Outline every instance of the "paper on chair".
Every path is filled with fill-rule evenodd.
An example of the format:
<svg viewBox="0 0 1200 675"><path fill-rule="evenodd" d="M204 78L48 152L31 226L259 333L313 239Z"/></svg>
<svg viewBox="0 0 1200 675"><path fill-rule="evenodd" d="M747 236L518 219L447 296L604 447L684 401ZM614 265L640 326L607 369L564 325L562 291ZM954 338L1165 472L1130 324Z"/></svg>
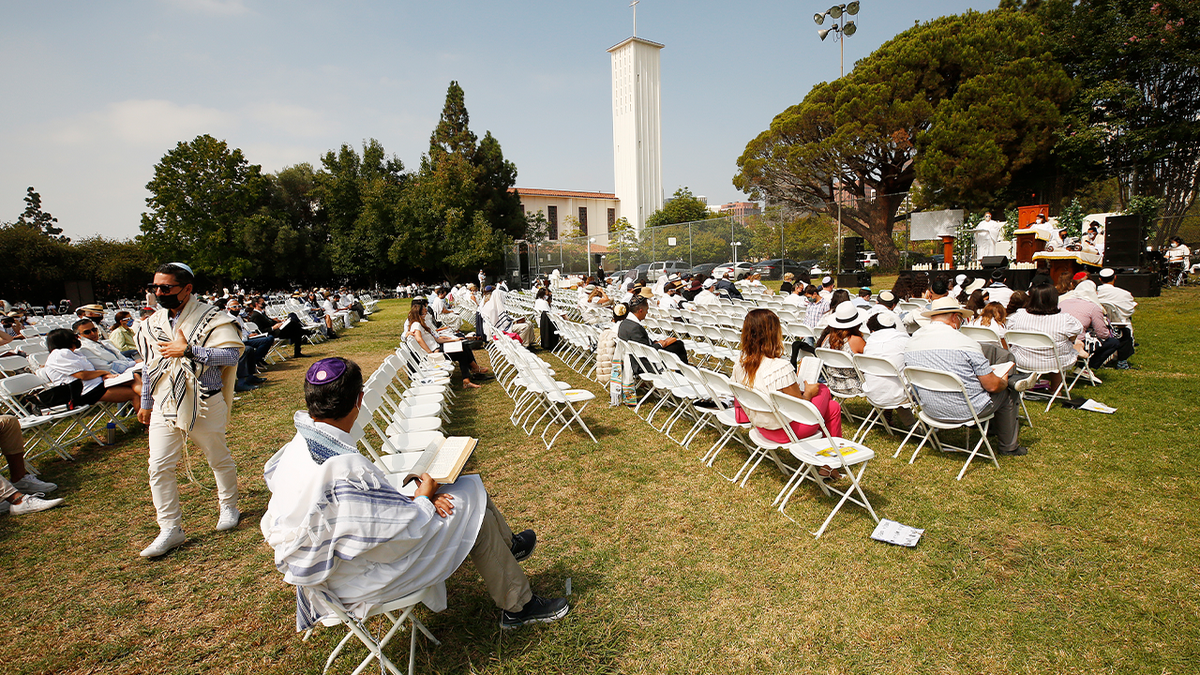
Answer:
<svg viewBox="0 0 1200 675"><path fill-rule="evenodd" d="M444 353L450 354L451 353L458 353L463 351L463 343L460 341L450 341L452 342L447 342L442 345Z"/></svg>
<svg viewBox="0 0 1200 675"><path fill-rule="evenodd" d="M900 546L915 547L926 530L914 528L888 519L881 519L877 526L870 536L873 539Z"/></svg>

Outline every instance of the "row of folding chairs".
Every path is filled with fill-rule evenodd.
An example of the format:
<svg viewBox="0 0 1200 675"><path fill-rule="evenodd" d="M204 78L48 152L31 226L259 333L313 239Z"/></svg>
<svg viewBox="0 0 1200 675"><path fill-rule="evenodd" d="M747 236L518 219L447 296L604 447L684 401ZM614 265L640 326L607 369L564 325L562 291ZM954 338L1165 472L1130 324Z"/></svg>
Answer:
<svg viewBox="0 0 1200 675"><path fill-rule="evenodd" d="M24 371L0 379L0 410L19 418L26 446L25 458L31 462L44 453L53 452L64 459L74 460L68 449L84 439L91 438L98 443L105 443L104 435L107 424L112 423L122 431L127 431L125 423L132 412L132 406L121 407L105 402L72 408L66 405L43 409L37 409L22 401L47 389L47 384L36 374Z"/></svg>

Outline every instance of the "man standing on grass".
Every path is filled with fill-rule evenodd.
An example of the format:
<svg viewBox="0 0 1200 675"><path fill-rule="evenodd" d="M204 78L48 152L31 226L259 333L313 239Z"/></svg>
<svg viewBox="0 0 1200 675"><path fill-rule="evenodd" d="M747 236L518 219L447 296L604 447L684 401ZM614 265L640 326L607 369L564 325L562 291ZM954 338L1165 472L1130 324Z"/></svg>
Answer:
<svg viewBox="0 0 1200 675"><path fill-rule="evenodd" d="M191 268L182 263L168 263L157 268L151 288L161 309L138 326L137 337L139 352L145 356L142 403L137 419L149 427L149 481L161 534L140 555L149 559L160 556L185 542L176 470L189 438L204 451L216 479L219 513L216 530L230 530L240 521L236 468L224 437L233 396L236 369L243 347L240 331L230 315L192 296L194 276Z"/></svg>

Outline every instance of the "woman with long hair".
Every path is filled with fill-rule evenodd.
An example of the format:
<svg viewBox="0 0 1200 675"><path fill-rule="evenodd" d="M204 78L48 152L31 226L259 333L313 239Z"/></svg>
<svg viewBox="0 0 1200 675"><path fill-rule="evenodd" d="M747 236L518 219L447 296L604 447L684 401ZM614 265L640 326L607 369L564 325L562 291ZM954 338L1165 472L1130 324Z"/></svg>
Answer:
<svg viewBox="0 0 1200 675"><path fill-rule="evenodd" d="M973 317L978 316L979 312L988 304L988 295L986 291L981 289L977 289L972 292L966 300L964 308L969 310L973 313Z"/></svg>
<svg viewBox="0 0 1200 675"><path fill-rule="evenodd" d="M1007 316L1011 316L1024 307L1028 301L1028 295L1026 292L1017 290L1013 292L1006 307L1006 312Z"/></svg>
<svg viewBox="0 0 1200 675"><path fill-rule="evenodd" d="M849 302L839 304L838 309L828 315L828 325L817 341L816 347L858 354L862 354L866 344L861 331L862 313ZM862 383L856 370L852 368L839 368L825 367L830 387L841 395L855 396L862 394Z"/></svg>
<svg viewBox="0 0 1200 675"><path fill-rule="evenodd" d="M1007 312L1004 306L996 302L989 302L980 310L976 316L965 323L969 325L991 328L999 337L1002 348L1009 349L1005 336L1007 329Z"/></svg>
<svg viewBox="0 0 1200 675"><path fill-rule="evenodd" d="M760 308L749 311L744 321L741 337L741 355L734 368L732 380L767 395L777 391L811 402L822 415L826 427L833 436L842 437L841 407L824 384L799 382L796 370L784 355L781 326L778 316L771 310ZM777 442L788 442L787 434L773 416L743 410L748 419L766 439ZM797 437L802 439L819 432L819 427L792 422L791 426ZM838 478L838 472L822 468L820 474Z"/></svg>
<svg viewBox="0 0 1200 675"><path fill-rule="evenodd" d="M423 302L413 302L405 322L403 335L410 345L416 345L428 354L441 350L459 365L464 388L480 388L471 379L473 374L484 374L484 370L478 367L470 347L463 343L461 351L445 353L442 344L461 341L455 337L439 337L430 332L425 322L428 305Z"/></svg>

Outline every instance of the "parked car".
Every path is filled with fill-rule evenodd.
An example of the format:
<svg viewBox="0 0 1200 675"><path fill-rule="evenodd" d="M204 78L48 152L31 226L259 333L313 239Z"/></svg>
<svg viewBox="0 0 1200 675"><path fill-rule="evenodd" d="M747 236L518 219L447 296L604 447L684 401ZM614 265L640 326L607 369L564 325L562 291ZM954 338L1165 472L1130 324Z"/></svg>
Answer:
<svg viewBox="0 0 1200 675"><path fill-rule="evenodd" d="M753 271L768 279L781 279L784 274L789 272L795 274L808 271L818 261L796 261L788 259L771 259L754 264Z"/></svg>
<svg viewBox="0 0 1200 675"><path fill-rule="evenodd" d="M717 263L703 263L690 268L689 273L693 275L704 275L711 276L713 271L719 264Z"/></svg>
<svg viewBox="0 0 1200 675"><path fill-rule="evenodd" d="M647 275L649 281L654 282L664 275L679 274L686 272L689 268L688 264L681 260L655 262L650 264Z"/></svg>
<svg viewBox="0 0 1200 675"><path fill-rule="evenodd" d="M726 273L731 273L731 277L736 281L744 278L752 273L754 265L752 263L743 261L735 264L731 262L715 267L712 272L713 277L719 279Z"/></svg>
<svg viewBox="0 0 1200 675"><path fill-rule="evenodd" d="M878 259L876 253L873 251L864 251L861 256L857 261L860 268L878 267Z"/></svg>
<svg viewBox="0 0 1200 675"><path fill-rule="evenodd" d="M648 278L649 269L651 264L649 263L644 263L628 270L625 274L625 278L634 280L635 281L639 279Z"/></svg>

